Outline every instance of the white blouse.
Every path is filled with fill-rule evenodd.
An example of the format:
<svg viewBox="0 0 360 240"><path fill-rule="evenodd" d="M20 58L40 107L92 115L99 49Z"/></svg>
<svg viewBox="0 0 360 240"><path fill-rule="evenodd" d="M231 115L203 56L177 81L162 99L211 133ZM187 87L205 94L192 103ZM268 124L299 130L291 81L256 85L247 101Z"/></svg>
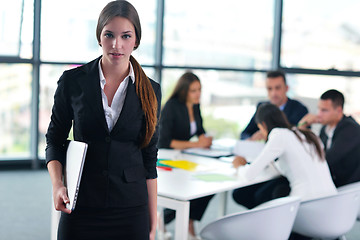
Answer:
<svg viewBox="0 0 360 240"><path fill-rule="evenodd" d="M284 128L275 128L269 134L267 143L259 155L251 164L240 167L238 173L248 179L252 179L259 175L264 168L269 164L274 164L280 173L286 177L290 183L291 190L290 195L299 197L303 200L308 200L320 197L332 195L338 193L332 180L329 168L326 161L321 161L314 146L306 142L304 135L298 131L299 136L304 140L300 141L297 137L291 130ZM274 162L277 157L279 159Z"/></svg>
<svg viewBox="0 0 360 240"><path fill-rule="evenodd" d="M192 121L191 123L190 121L190 136L192 136L197 132L197 128L196 121Z"/></svg>
<svg viewBox="0 0 360 240"><path fill-rule="evenodd" d="M102 100L104 111L105 116L109 131L111 132L111 131L115 125L119 117L123 107L126 95L126 92L129 80L130 79L132 80L132 84L134 84L135 80L135 76L133 68L131 63L128 64L130 64L130 68L129 73L121 83L116 91L112 102L110 107L108 104L108 100L106 95L104 91L104 88L106 84L106 80L101 67L100 60L98 66L99 70L100 84L101 90Z"/></svg>

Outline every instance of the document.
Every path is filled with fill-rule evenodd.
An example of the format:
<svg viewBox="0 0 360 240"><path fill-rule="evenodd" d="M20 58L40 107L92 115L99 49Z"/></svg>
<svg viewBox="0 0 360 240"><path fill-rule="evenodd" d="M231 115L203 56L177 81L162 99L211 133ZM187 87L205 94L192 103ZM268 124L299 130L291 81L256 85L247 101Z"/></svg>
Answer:
<svg viewBox="0 0 360 240"><path fill-rule="evenodd" d="M65 206L69 209L74 211L78 195L82 173L86 155L88 145L86 143L77 141L70 141L67 149L66 158L66 164L64 176L65 176L65 184L67 188L68 198L69 196L70 202Z"/></svg>
<svg viewBox="0 0 360 240"><path fill-rule="evenodd" d="M211 173L207 174L202 174L194 175L194 176L196 179L208 182L216 182L231 181L235 181L236 179L237 178L233 177L227 175L214 173Z"/></svg>
<svg viewBox="0 0 360 240"><path fill-rule="evenodd" d="M248 162L250 162L256 158L265 146L265 143L261 141L239 140L238 140L234 148L233 152L235 155L244 157Z"/></svg>
<svg viewBox="0 0 360 240"><path fill-rule="evenodd" d="M217 158L231 156L233 155L231 151L227 150L222 150L203 148L190 148L182 150L183 153L197 155L207 157Z"/></svg>
<svg viewBox="0 0 360 240"><path fill-rule="evenodd" d="M163 165L164 165L181 169L189 171L195 171L199 164L186 160L162 160L158 162Z"/></svg>

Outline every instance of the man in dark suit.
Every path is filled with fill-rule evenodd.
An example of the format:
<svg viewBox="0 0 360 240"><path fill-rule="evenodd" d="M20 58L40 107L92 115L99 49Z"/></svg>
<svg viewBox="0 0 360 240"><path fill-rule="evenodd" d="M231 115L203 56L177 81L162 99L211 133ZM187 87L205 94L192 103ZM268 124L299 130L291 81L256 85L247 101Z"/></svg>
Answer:
<svg viewBox="0 0 360 240"><path fill-rule="evenodd" d="M291 124L296 125L300 119L308 113L308 109L298 101L291 99L287 96L288 86L286 82L285 74L281 71L271 71L267 73L266 85L269 101L258 103L257 108L263 103L271 103L279 107L285 114ZM264 202L280 197L288 195L290 191L289 182L284 176L270 181L234 190L233 197L236 202L248 208L252 208ZM262 135L255 122L255 113L254 115L245 129L241 134L240 139L256 140L265 140L265 136ZM246 164L246 162L242 162L242 164Z"/></svg>
<svg viewBox="0 0 360 240"><path fill-rule="evenodd" d="M334 183L338 187L355 182L360 181L360 126L351 116L347 116L343 114L344 98L342 93L332 88L321 95L318 105L318 115L308 114L299 122L303 126L308 126L314 123L320 123L323 125L320 133L320 137L324 145L327 160L332 176Z"/></svg>
<svg viewBox="0 0 360 240"><path fill-rule="evenodd" d="M258 103L257 108L264 102L271 103L277 106L284 112L288 119L291 124L296 125L300 119L308 113L308 109L304 105L298 101L291 99L287 96L288 86L286 82L285 74L281 71L271 71L267 73L266 86L268 94L269 101L262 102ZM260 132L255 121L255 113L254 115L245 129L241 134L240 138L244 140L244 139L255 140L264 140L264 136Z"/></svg>

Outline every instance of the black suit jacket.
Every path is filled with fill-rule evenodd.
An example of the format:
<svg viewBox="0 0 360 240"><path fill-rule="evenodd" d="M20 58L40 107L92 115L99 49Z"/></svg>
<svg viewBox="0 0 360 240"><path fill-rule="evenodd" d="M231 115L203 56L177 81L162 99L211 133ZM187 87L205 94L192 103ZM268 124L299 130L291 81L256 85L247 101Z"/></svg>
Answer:
<svg viewBox="0 0 360 240"><path fill-rule="evenodd" d="M296 125L302 118L304 116L308 113L308 109L301 103L299 101L288 98L288 100L283 110L289 121L291 125ZM240 139L246 139L252 136L255 132L259 130L255 121L255 117L256 111L249 123L245 129L240 135ZM262 102L258 103L257 108L257 110L259 106L264 103L271 103L268 101L264 102Z"/></svg>
<svg viewBox="0 0 360 240"><path fill-rule="evenodd" d="M188 111L186 105L182 103L177 99L174 98L167 101L161 113L160 124L160 131L159 148L170 148L170 144L172 140L179 140L188 141L193 136L190 133L190 123ZM197 130L195 134L198 136L205 133L203 126L199 103L193 106L195 122L196 122Z"/></svg>
<svg viewBox="0 0 360 240"><path fill-rule="evenodd" d="M73 129L74 139L89 144L80 187L77 205L88 207L128 207L141 205L147 203L147 193L146 178L157 178L156 166L157 154L158 127L149 145L141 150L140 146L145 128L145 120L140 101L135 90L135 84L130 80L128 84L127 92L123 108L118 120L111 132L109 132L102 104L98 65L100 57L91 62L75 69L65 71L59 80L57 89L54 98L51 120L46 136L47 141L46 156L46 161L58 160L64 165L66 164L65 155L66 150L65 143L73 122ZM160 111L161 94L160 85L151 80L152 85L158 101L158 108Z"/></svg>
<svg viewBox="0 0 360 240"><path fill-rule="evenodd" d="M351 117L343 116L342 120L338 123L334 131L334 132L330 147L327 150L326 145L328 137L325 132L325 126L323 126L320 132L320 137L325 147L326 153L326 159L328 163L332 176L334 183L338 187L351 183L355 182L360 181L360 127L358 123Z"/></svg>

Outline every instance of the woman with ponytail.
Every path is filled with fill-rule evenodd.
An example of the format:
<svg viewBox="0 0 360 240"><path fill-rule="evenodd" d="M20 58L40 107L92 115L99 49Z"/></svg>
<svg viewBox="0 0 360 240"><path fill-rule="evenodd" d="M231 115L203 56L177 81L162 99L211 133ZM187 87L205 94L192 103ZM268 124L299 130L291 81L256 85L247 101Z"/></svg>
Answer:
<svg viewBox="0 0 360 240"><path fill-rule="evenodd" d="M323 149L320 141L316 135L308 129L302 130L291 126L283 112L275 105L266 103L259 107L255 116L256 122L260 130L267 138L267 140L264 148L255 160L248 164L242 165L247 160L240 156L236 157L233 162L234 167L238 168L238 174L248 179L256 178L267 165L272 164L277 168L280 173L288 179L291 188L290 195L299 197L303 200L308 200L329 195L336 194L336 188L332 180L328 165L324 157ZM241 203L241 188L239 191L235 190L233 194L235 202Z"/></svg>
<svg viewBox="0 0 360 240"><path fill-rule="evenodd" d="M53 188L53 197L56 210L62 211L58 231L58 240L84 239L130 239L135 240L154 239L156 230L157 196L157 174L156 170L158 131L158 122L161 98L160 85L148 78L139 64L131 54L139 45L141 38L141 25L136 9L127 1L119 0L108 3L100 13L96 31L97 40L103 52L102 56L78 68L65 71L58 81L58 85L54 98L51 120L47 133L46 161ZM65 207L69 201L66 188L63 183L63 171L65 164L66 140L72 126L75 140L88 143L88 148L82 175L76 208L72 211Z"/></svg>

